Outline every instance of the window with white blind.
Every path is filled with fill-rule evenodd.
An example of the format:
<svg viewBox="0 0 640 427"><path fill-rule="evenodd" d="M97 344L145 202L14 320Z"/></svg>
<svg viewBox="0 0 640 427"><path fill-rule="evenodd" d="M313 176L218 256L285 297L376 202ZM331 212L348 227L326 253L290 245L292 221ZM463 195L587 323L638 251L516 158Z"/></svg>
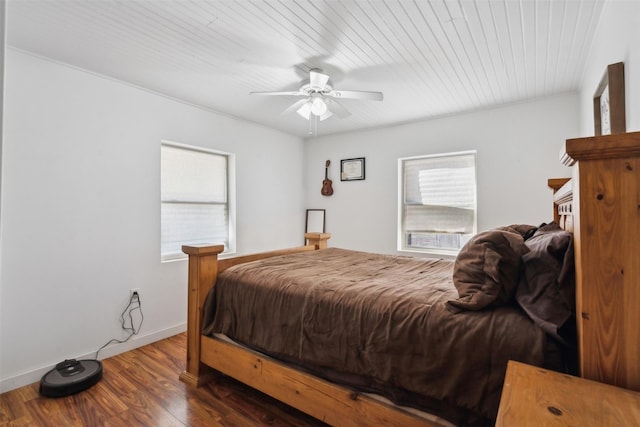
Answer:
<svg viewBox="0 0 640 427"><path fill-rule="evenodd" d="M232 192L233 155L179 144L163 142L161 146L161 260L166 261L186 258L180 247L185 244L223 244L227 253L235 250L233 218L234 210Z"/></svg>
<svg viewBox="0 0 640 427"><path fill-rule="evenodd" d="M459 250L476 232L476 187L475 152L464 152L431 156L412 157L399 159L399 213L398 250L450 254L456 254Z"/></svg>

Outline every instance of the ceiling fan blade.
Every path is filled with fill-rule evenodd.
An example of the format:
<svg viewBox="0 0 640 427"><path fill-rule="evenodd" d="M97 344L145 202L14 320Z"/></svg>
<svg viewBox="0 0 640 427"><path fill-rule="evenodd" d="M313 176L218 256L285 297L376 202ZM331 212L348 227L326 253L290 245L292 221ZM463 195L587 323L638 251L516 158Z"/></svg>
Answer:
<svg viewBox="0 0 640 427"><path fill-rule="evenodd" d="M347 109L337 102L331 99L326 99L325 102L329 111L334 114L341 119L350 116L351 114Z"/></svg>
<svg viewBox="0 0 640 427"><path fill-rule="evenodd" d="M309 73L309 83L312 88L322 91L325 87L330 78L327 74L322 73L317 69L312 69Z"/></svg>
<svg viewBox="0 0 640 427"><path fill-rule="evenodd" d="M328 109L327 110L323 115L319 116L319 120L321 121L325 121L323 120L327 119L333 115L332 111Z"/></svg>
<svg viewBox="0 0 640 427"><path fill-rule="evenodd" d="M302 92L298 91L266 91L264 92L250 92L251 95L266 95L285 96L306 96L306 94Z"/></svg>
<svg viewBox="0 0 640 427"><path fill-rule="evenodd" d="M332 90L331 92L327 93L327 95L334 98L351 99L358 99L375 100L379 101L383 100L383 92L364 91L342 90Z"/></svg>
<svg viewBox="0 0 640 427"><path fill-rule="evenodd" d="M306 99L301 99L292 104L291 106L284 110L281 114L287 114L296 111L306 103L309 101Z"/></svg>

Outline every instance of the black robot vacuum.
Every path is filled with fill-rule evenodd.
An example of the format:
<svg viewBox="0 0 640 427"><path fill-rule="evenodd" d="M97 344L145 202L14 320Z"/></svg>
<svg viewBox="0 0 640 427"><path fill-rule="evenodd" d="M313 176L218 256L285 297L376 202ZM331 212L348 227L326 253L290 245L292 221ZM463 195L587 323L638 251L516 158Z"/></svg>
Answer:
<svg viewBox="0 0 640 427"><path fill-rule="evenodd" d="M86 389L96 384L102 377L103 371L101 362L97 360L80 360L70 359L59 363L50 371L41 378L39 390L40 394L47 397L61 397L77 393Z"/></svg>

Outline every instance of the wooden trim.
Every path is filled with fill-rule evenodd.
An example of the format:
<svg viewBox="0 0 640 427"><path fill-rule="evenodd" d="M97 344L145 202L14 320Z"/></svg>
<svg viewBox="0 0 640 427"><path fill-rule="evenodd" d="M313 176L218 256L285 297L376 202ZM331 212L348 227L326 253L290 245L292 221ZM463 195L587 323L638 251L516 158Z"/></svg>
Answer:
<svg viewBox="0 0 640 427"><path fill-rule="evenodd" d="M629 133L613 135L606 135L595 137L589 137L569 139L565 142L564 149L561 153L561 162L567 166L573 166L577 161L586 160L598 160L628 157L636 157L640 156L640 132L629 132Z"/></svg>
<svg viewBox="0 0 640 427"><path fill-rule="evenodd" d="M213 254L217 255L223 252L225 246L221 245L192 245L194 246L187 245L183 245L181 250L185 253L189 255L203 256L208 255L213 255Z"/></svg>
<svg viewBox="0 0 640 427"><path fill-rule="evenodd" d="M350 426L354 427L363 425L397 427L434 427L442 424L427 419L397 407L356 392L346 387L326 381L291 367L267 356L214 337L202 336L202 361L219 371L271 396L316 418L331 425Z"/></svg>
<svg viewBox="0 0 640 427"><path fill-rule="evenodd" d="M554 193L554 194L564 185L572 178L551 178L553 179L548 179L548 187L553 189Z"/></svg>

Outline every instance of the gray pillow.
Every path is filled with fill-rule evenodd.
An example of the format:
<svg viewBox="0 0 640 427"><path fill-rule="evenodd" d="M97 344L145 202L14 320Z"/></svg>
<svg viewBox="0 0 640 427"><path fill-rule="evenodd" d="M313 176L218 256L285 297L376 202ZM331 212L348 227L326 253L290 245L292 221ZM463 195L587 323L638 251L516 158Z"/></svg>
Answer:
<svg viewBox="0 0 640 427"><path fill-rule="evenodd" d="M533 236L525 242L530 251L523 256L523 273L515 295L516 301L536 324L548 333L567 342L569 337L561 337L559 330L568 321L574 321L575 311L575 283L573 238L572 234L563 230L554 222L540 227Z"/></svg>

